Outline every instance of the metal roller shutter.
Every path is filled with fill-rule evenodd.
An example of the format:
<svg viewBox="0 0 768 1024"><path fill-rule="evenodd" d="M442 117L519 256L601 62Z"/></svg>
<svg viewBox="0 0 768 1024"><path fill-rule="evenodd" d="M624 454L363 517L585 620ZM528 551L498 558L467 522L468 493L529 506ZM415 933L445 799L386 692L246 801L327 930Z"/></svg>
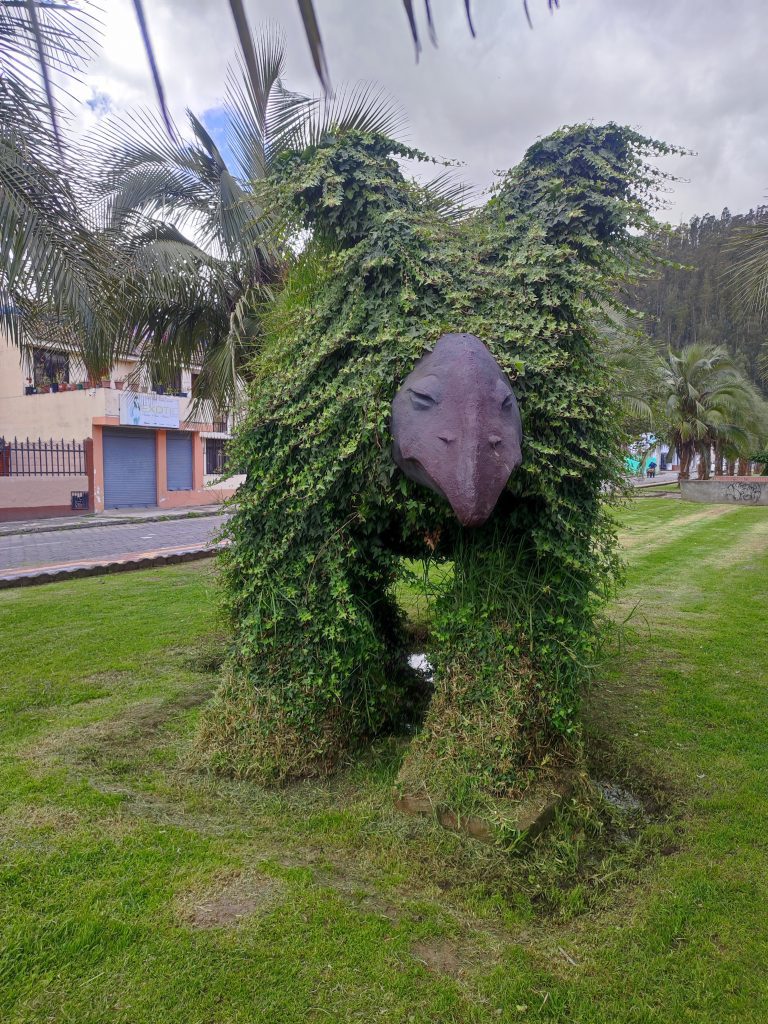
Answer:
<svg viewBox="0 0 768 1024"><path fill-rule="evenodd" d="M103 430L104 483L104 508L114 508L157 505L156 468L156 440L154 431L124 430Z"/></svg>
<svg viewBox="0 0 768 1024"><path fill-rule="evenodd" d="M169 491L182 490L191 490L193 486L193 441L192 434L183 432L168 432L166 436L167 486Z"/></svg>

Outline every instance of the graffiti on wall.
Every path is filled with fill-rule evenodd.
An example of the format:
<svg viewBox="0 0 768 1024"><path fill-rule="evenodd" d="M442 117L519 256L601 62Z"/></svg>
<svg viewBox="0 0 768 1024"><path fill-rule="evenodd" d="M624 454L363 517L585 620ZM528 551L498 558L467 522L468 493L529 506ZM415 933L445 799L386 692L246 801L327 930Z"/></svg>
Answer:
<svg viewBox="0 0 768 1024"><path fill-rule="evenodd" d="M726 492L726 500L738 503L751 504L759 503L762 494L763 484L759 483L750 483L735 481L727 485Z"/></svg>

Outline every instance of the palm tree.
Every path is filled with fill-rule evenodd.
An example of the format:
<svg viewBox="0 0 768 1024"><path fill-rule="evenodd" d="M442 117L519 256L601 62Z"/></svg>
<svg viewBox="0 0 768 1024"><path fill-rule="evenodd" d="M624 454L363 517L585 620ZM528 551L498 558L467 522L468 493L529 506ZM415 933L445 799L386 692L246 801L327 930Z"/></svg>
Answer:
<svg viewBox="0 0 768 1024"><path fill-rule="evenodd" d="M700 453L703 476L708 479L710 451L714 445L719 458L734 452L745 456L755 448L764 422L764 402L755 389L739 372L724 348L693 344L677 352L670 351L661 368L660 385L667 439L676 447L680 457L680 479L688 479L695 452Z"/></svg>
<svg viewBox="0 0 768 1024"><path fill-rule="evenodd" d="M659 372L658 354L647 335L631 324L627 315L616 310L604 308L595 324L601 344L602 352L612 378L614 396L618 404L623 427L630 434L634 435L645 432L654 425Z"/></svg>
<svg viewBox="0 0 768 1024"><path fill-rule="evenodd" d="M47 71L42 85L31 71L42 47L48 64L59 72L76 75L89 50L91 23L84 17L78 20L76 8L45 4L36 5L0 0L0 327L19 347L28 345L34 334L44 331L47 320L65 317L71 329L68 340L74 345L76 332L98 335L94 311L103 282L102 271L109 265L104 245L91 232L77 200L73 169L69 164L57 123L51 120L44 92L52 93Z"/></svg>
<svg viewBox="0 0 768 1024"><path fill-rule="evenodd" d="M328 131L350 129L391 134L402 124L399 110L375 88L362 87L321 102L289 91L282 84L286 46L281 33L268 28L254 38L255 67L247 70L242 59L228 73L225 106L228 150L234 155L230 167L199 118L188 110L191 140L171 139L160 116L147 113L106 123L92 142L92 179L100 183L97 189L101 227L121 253L121 268L127 287L110 301L119 312L115 357L133 349L141 357L135 374L149 374L156 380L170 380L183 368L201 366L194 397L198 411L206 402L223 409L235 405L242 386L242 375L260 335L259 311L280 281L293 252L260 200L259 187L269 175L276 158L287 150L305 148Z"/></svg>

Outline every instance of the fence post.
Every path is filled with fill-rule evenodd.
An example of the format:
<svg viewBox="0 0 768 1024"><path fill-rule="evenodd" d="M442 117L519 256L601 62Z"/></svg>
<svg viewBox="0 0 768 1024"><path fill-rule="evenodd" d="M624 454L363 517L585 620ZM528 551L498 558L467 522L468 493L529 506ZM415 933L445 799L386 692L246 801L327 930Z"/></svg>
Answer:
<svg viewBox="0 0 768 1024"><path fill-rule="evenodd" d="M83 441L83 447L85 462L85 467L88 483L88 509L92 514L95 510L95 479L93 449L93 439L89 437Z"/></svg>

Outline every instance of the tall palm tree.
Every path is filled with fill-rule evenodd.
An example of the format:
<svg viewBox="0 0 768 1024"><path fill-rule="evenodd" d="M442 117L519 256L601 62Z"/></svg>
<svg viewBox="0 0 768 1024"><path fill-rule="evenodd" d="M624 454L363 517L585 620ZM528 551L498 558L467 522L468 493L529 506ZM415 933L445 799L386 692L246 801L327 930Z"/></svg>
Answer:
<svg viewBox="0 0 768 1024"><path fill-rule="evenodd" d="M745 456L756 448L764 417L764 402L750 382L738 371L731 358L723 348L693 344L677 352L670 351L661 368L660 385L667 438L677 449L680 455L680 479L688 479L695 452L701 455L704 477L709 476L709 455L713 444L719 453L737 452Z"/></svg>
<svg viewBox="0 0 768 1024"><path fill-rule="evenodd" d="M265 29L254 37L255 68L246 69L242 58L228 73L225 105L230 167L201 120L188 110L191 139L170 138L159 115L145 113L108 122L92 140L92 179L97 181L98 211L102 228L120 252L126 289L111 298L121 317L115 356L134 349L140 356L137 374L149 373L156 380L171 379L182 369L200 365L195 395L198 410L204 402L225 409L237 403L243 372L259 336L259 310L280 280L293 252L259 199L259 186L269 175L276 158L287 150L305 148L330 130L352 129L393 134L402 122L400 111L377 88L363 87L320 101L291 92L284 87L285 43L277 29Z"/></svg>
<svg viewBox="0 0 768 1024"><path fill-rule="evenodd" d="M0 0L0 327L19 346L28 345L35 334L44 331L47 319L64 317L72 329L68 338L73 345L76 333L99 334L94 312L103 282L102 272L109 264L104 244L92 234L77 199L73 169L63 146L61 132L56 121L52 121L45 93L51 94L52 87L47 72L42 82L33 71L41 50L45 53L48 66L64 74L76 75L88 55L93 24L70 5L29 4Z"/></svg>

